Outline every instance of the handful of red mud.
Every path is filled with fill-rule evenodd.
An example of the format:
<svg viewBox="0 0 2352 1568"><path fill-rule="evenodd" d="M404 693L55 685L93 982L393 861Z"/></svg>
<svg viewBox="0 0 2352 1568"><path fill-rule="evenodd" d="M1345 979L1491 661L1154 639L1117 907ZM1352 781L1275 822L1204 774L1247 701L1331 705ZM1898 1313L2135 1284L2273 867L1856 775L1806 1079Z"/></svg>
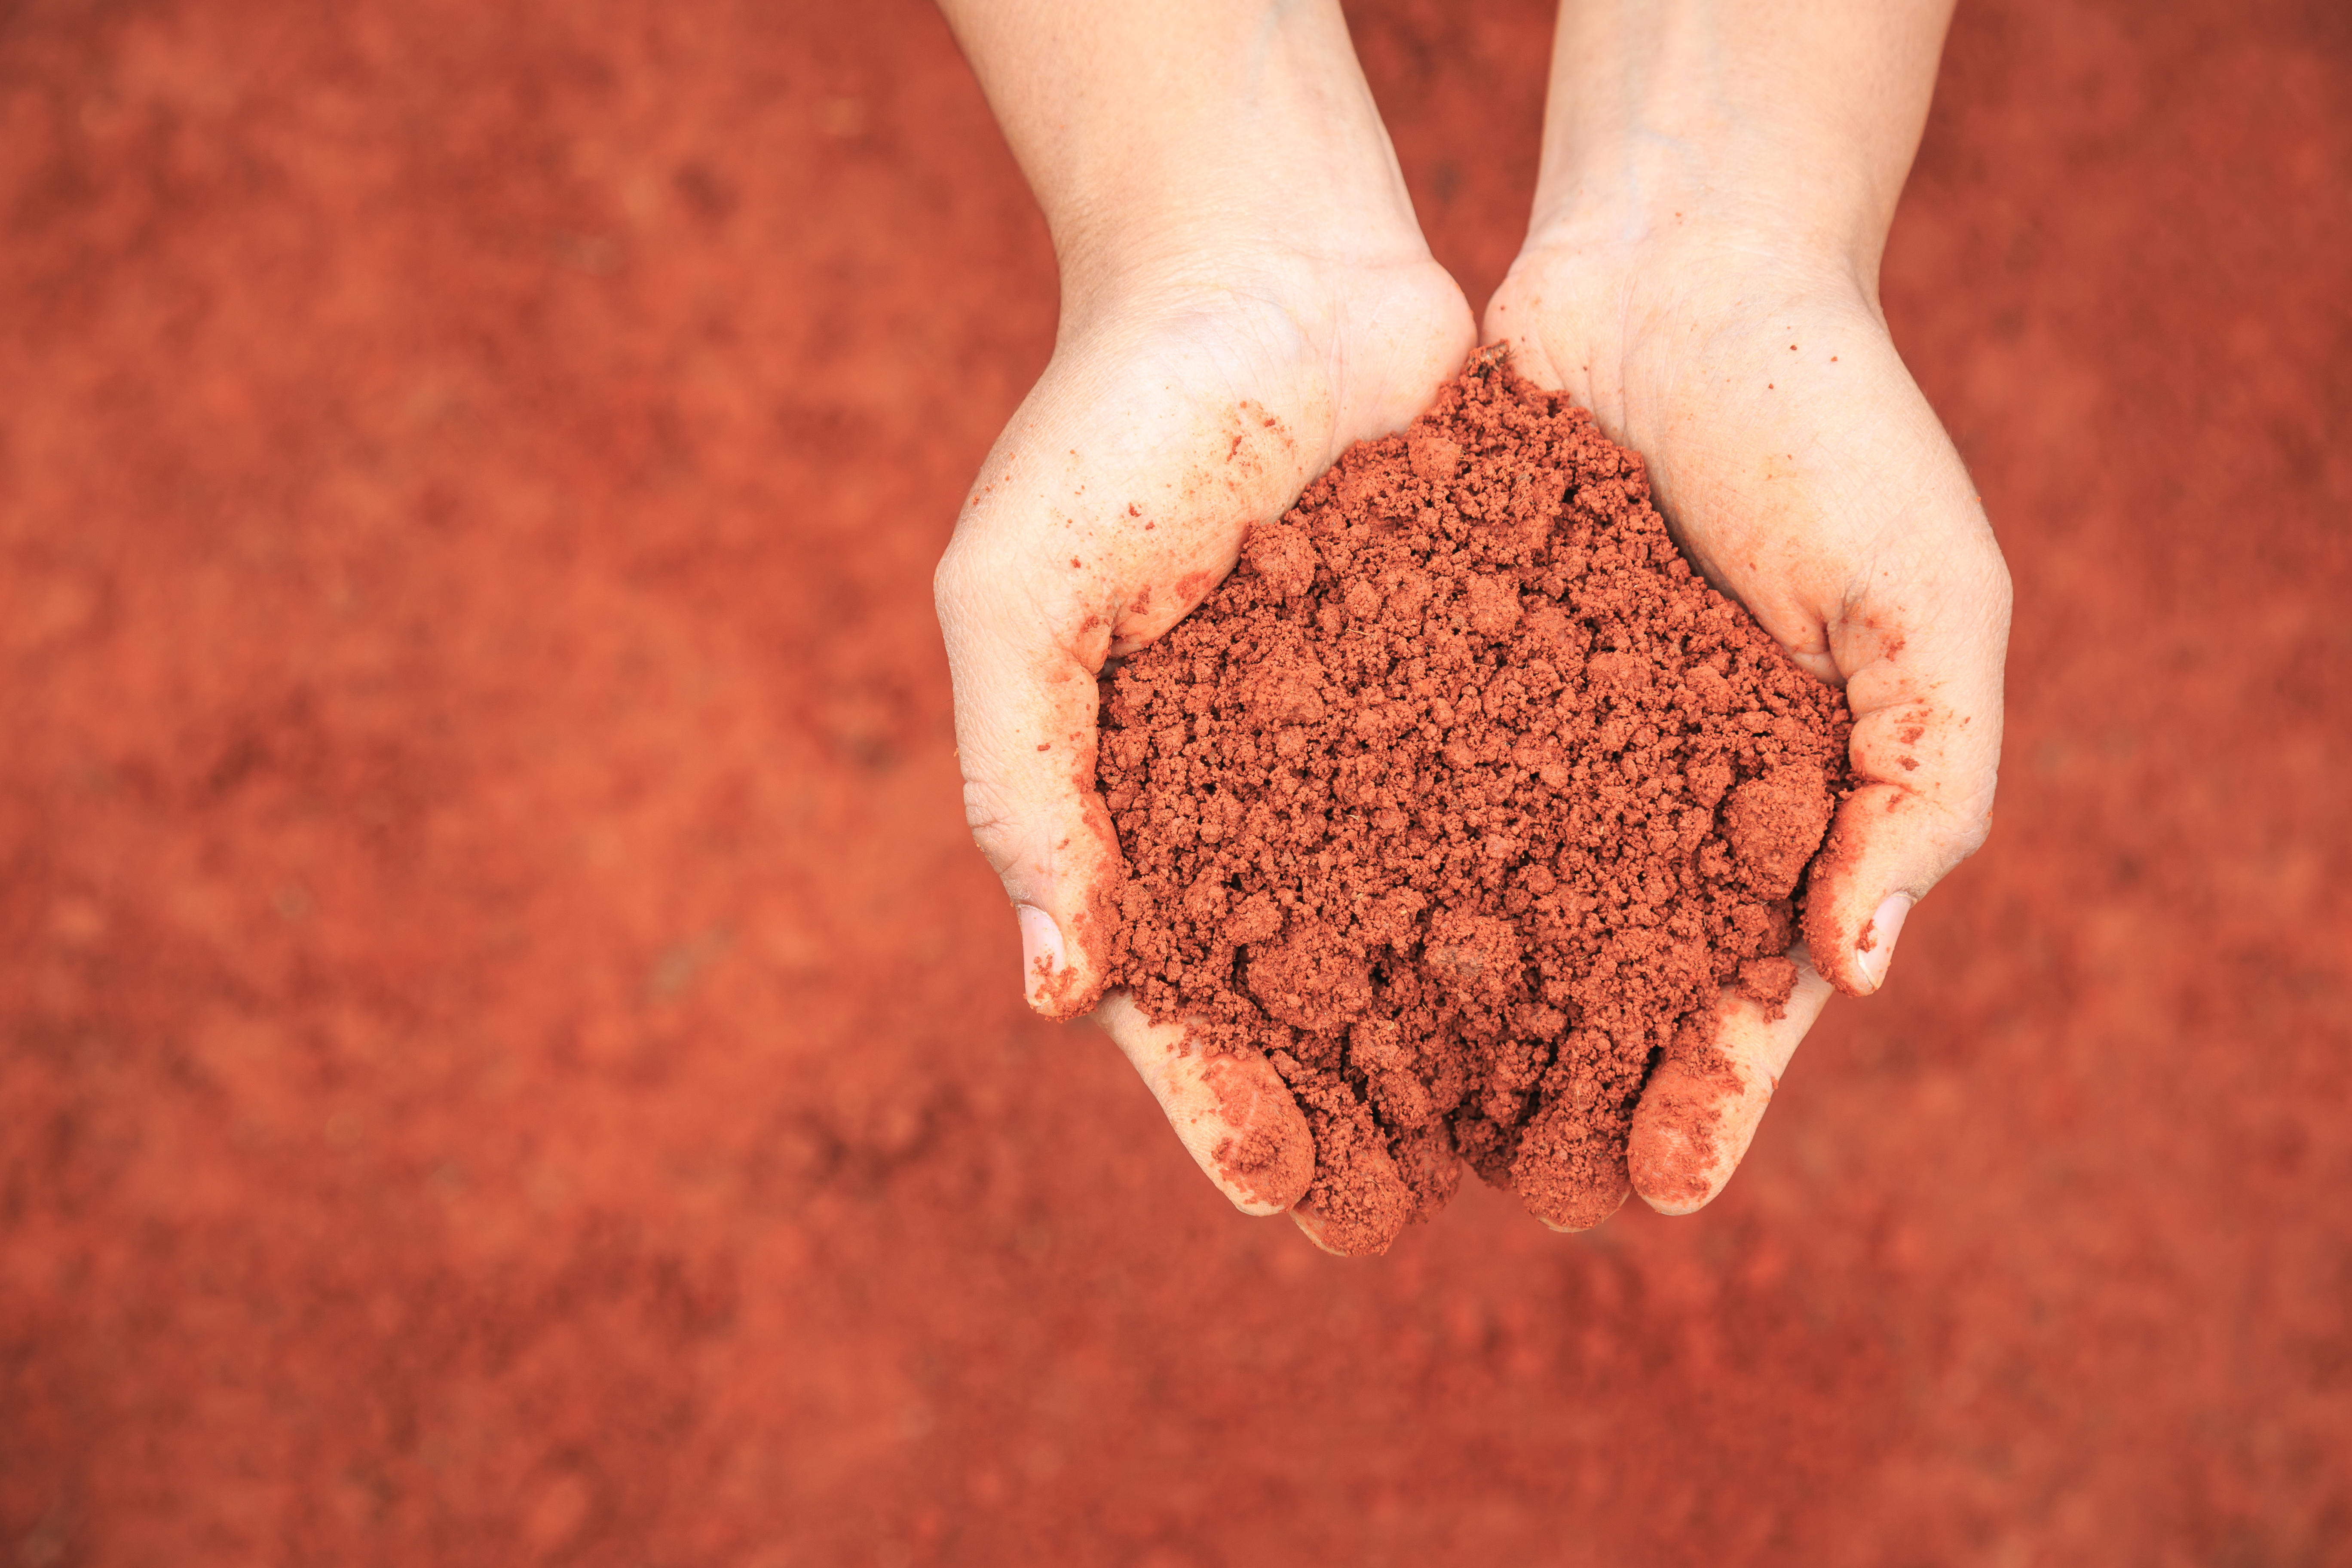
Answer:
<svg viewBox="0 0 2352 1568"><path fill-rule="evenodd" d="M1645 1078L1663 1052L1707 1050L1720 985L1775 1005L1790 994L1793 900L1844 785L1849 716L1843 696L1801 672L1744 610L1693 574L1652 505L1641 459L1603 437L1590 414L1526 383L1486 350L1405 435L1355 445L1278 521L1252 531L1238 568L1205 604L1109 677L1097 773L1129 868L1110 984L1129 986L1153 1019L1192 1019L1192 1049L1264 1048L1296 1096L1316 1140L1316 1174L1298 1207L1337 1250L1382 1252L1407 1222L1432 1216L1456 1191L1463 1160L1555 1227L1587 1228L1612 1215L1628 1194L1628 1131Z"/></svg>

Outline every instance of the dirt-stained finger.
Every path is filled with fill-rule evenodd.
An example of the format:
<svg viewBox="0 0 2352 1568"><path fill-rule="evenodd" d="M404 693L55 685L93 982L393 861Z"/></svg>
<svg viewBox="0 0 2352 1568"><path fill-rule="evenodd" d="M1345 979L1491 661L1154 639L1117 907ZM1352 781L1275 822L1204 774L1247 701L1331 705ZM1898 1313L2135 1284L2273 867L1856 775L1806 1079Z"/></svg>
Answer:
<svg viewBox="0 0 2352 1568"><path fill-rule="evenodd" d="M1289 1216L1299 1230L1317 1248L1332 1257L1346 1258L1356 1255L1334 1243L1328 1234L1328 1222L1324 1216L1313 1211L1294 1207L1289 1212Z"/></svg>
<svg viewBox="0 0 2352 1568"><path fill-rule="evenodd" d="M1195 1163L1242 1212L1265 1216L1290 1209L1306 1191L1314 1173L1313 1143L1307 1121L1276 1069L1256 1051L1206 1052L1187 1048L1182 1023L1153 1024L1126 990L1106 994L1093 1016L1137 1068Z"/></svg>
<svg viewBox="0 0 2352 1568"><path fill-rule="evenodd" d="M1074 603L1061 603L1026 621L1004 615L1000 579L1019 575L982 550L961 542L944 558L935 577L935 594L954 679L956 719L967 825L1013 901L1023 942L1023 987L1032 1006L1047 1016L1065 1019L1086 1016L1100 994L1104 942L1114 927L1120 858L1107 813L1094 788L1097 691L1095 678L1107 632L1075 648L1044 633L1078 612Z"/></svg>
<svg viewBox="0 0 2352 1568"><path fill-rule="evenodd" d="M1803 934L1825 977L1848 994L1871 995L1884 982L1904 920L1915 903L1983 843L1989 831L1998 775L2003 716L2002 679L2011 596L2007 573L1987 534L1974 533L1918 573L1908 614L1866 606L1832 632L1842 665L1852 669L1846 691L1855 719L1850 754L1855 789L1842 804L1811 873Z"/></svg>
<svg viewBox="0 0 2352 1568"><path fill-rule="evenodd" d="M1718 1195L1750 1145L1772 1094L1798 1045L1832 994L1801 942L1787 956L1794 967L1793 983L1782 1001L1759 1000L1750 988L1724 988L1712 1030L1692 1029L1655 1068L1634 1114L1627 1154L1633 1187L1654 1210L1672 1216L1694 1213Z"/></svg>

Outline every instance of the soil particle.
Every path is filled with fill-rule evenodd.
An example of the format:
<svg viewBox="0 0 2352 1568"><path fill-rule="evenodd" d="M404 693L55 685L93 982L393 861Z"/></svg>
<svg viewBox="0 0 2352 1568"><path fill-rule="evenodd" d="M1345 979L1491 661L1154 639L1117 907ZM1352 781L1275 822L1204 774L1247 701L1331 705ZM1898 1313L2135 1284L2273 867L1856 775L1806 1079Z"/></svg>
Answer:
<svg viewBox="0 0 2352 1568"><path fill-rule="evenodd" d="M1788 957L1760 957L1745 962L1739 966L1737 987L1740 994L1763 1005L1768 1020L1776 1020L1785 1016L1786 1004L1793 993L1798 978L1797 964Z"/></svg>
<svg viewBox="0 0 2352 1568"><path fill-rule="evenodd" d="M1194 1019L1196 1049L1264 1048L1307 1114L1317 1171L1302 1204L1332 1247L1373 1254L1452 1198L1464 1163L1561 1229L1597 1225L1625 1199L1627 1135L1635 1100L1662 1054L1708 1052L1716 996L1726 984L1777 1010L1791 994L1804 872L1847 785L1844 699L1800 670L1747 614L1689 569L1652 504L1641 459L1604 438L1589 414L1525 383L1487 350L1405 435L1356 445L1280 520L1252 531L1236 572L1192 616L1106 677L1098 776L1129 868L1108 984L1132 987L1149 1015Z"/></svg>

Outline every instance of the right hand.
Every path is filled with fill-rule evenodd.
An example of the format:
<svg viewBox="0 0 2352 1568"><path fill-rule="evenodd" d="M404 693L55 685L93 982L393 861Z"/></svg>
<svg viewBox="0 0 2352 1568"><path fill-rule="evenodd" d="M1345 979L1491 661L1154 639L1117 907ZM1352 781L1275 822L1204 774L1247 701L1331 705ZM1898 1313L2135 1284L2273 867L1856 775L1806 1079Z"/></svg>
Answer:
<svg viewBox="0 0 2352 1568"><path fill-rule="evenodd" d="M1297 237L1200 236L1181 252L1090 289L1064 319L1053 358L984 462L935 578L936 596L951 668L967 823L1008 891L1023 938L1023 976L1031 1005L1051 1018L1095 1015L1138 1068L1202 1170L1246 1213L1287 1210L1312 1178L1313 1152L1306 1122L1275 1069L1256 1053L1207 1055L1185 1049L1181 1023L1151 1024L1124 993L1103 994L1124 861L1095 780L1098 674L1106 662L1150 644L1205 598L1233 567L1247 528L1280 514L1350 443L1402 429L1475 345L1475 323L1462 294L1412 227L1374 244L1386 215L1374 215L1326 252L1301 247Z"/></svg>

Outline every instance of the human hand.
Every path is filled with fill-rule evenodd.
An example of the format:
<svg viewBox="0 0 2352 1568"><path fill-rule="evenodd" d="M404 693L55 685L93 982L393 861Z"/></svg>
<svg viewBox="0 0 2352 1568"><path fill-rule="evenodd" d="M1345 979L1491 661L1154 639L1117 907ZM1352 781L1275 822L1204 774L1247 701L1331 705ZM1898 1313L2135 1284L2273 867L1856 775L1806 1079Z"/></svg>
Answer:
<svg viewBox="0 0 2352 1568"><path fill-rule="evenodd" d="M2004 564L1966 468L1898 356L1875 298L1877 258L1918 126L1877 127L1895 145L1827 153L1784 144L1738 121L1737 87L1717 81L1703 110L1678 109L1668 89L1558 118L1534 232L1486 315L1486 339L1510 344L1519 373L1590 407L1611 437L1645 456L1656 502L1696 563L1816 677L1844 687L1855 720L1850 754L1856 787L1839 810L1808 885L1796 989L1780 1016L1726 991L1713 1048L1660 1063L1636 1111L1630 1152L1633 1188L1663 1213L1685 1214L1713 1199L1746 1151L1778 1079L1833 989L1865 996L1881 986L1909 908L1985 838L1995 789L2011 591ZM1563 25L1560 68L1590 52ZM1731 52L1769 75L1769 51ZM1672 39L1636 57L1671 61ZM1689 134L1654 135L1654 121L1680 124ZM1610 114L1654 132L1633 136Z"/></svg>
<svg viewBox="0 0 2352 1568"><path fill-rule="evenodd" d="M1095 1016L1133 1062L1202 1170L1246 1213L1289 1209L1313 1174L1312 1140L1286 1086L1260 1055L1187 1051L1181 1023L1151 1024L1124 994L1102 994L1124 864L1095 780L1097 677L1105 662L1151 642L1202 600L1233 566L1247 527L1280 513L1349 443L1406 426L1475 345L1474 320L1456 285L1429 257L1334 6L1317 4L1261 16L1246 5L1100 9L1069 25L1129 33L1101 40L1071 83L1035 82L1022 74L1055 62L1062 37L1013 39L1002 12L950 10L1047 211L1063 266L1064 307L1054 357L984 462L935 580L950 659L968 823L1015 906L1029 1001L1049 1017ZM1178 80L1105 93L1099 63L1172 59L1200 68ZM1252 30L1251 41L1129 36L1175 26L1213 30L1227 19ZM1224 85L1214 70L1242 58L1257 60L1256 76Z"/></svg>
<svg viewBox="0 0 2352 1568"><path fill-rule="evenodd" d="M2008 579L1963 468L1895 353L1874 300L1876 258L1919 131L1949 0L1798 0L1769 12L1723 0L1666 0L1643 9L1564 8L1537 216L1528 249L1487 313L1488 337L1514 344L1522 372L1590 405L1612 436L1649 456L1656 496L1696 561L1819 677L1844 682L1857 719L1853 760L1863 784L1840 814L1811 884L1796 991L1780 1017L1728 995L1706 1059L1662 1063L1633 1126L1633 1184L1655 1207L1685 1213L1713 1197L1744 1152L1780 1072L1832 988L1875 990L1910 904L1982 838L1993 793ZM979 0L944 0L1054 226L1066 300L1055 359L991 457L939 575L973 830L1019 907L1033 1005L1067 1017L1097 1000L1120 863L1105 811L1091 791L1096 674L1104 659L1159 636L1223 575L1247 523L1275 514L1351 440L1403 425L1470 344L1459 296L1426 258L1333 4L1214 0L1184 9L1116 3L1059 18ZM1312 1168L1303 1120L1263 1060L1187 1054L1181 1024L1154 1026L1114 997L1100 1014L1213 1178L1252 1213L1284 1207Z"/></svg>

